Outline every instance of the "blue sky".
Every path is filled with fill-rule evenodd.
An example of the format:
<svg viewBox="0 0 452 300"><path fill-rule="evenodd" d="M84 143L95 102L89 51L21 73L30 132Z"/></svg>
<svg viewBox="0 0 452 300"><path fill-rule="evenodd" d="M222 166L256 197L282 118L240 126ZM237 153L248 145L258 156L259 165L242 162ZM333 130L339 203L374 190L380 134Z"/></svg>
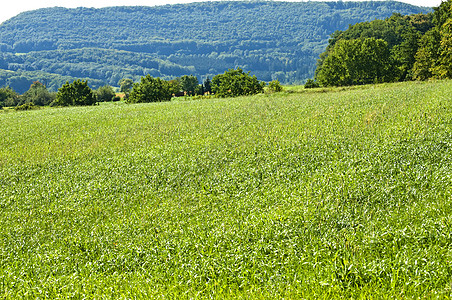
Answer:
<svg viewBox="0 0 452 300"><path fill-rule="evenodd" d="M172 0L168 1L156 0L42 0L38 1L34 0L15 0L11 1L8 1L2 5L2 9L0 11L0 23L24 11L47 7L51 7L58 6L71 8L74 7L97 7L95 8L113 6L149 6L171 4L196 2L192 0ZM441 0L403 0L399 2L409 3L414 5L431 7L438 6L441 2ZM284 0L287 1L296 2L298 1Z"/></svg>

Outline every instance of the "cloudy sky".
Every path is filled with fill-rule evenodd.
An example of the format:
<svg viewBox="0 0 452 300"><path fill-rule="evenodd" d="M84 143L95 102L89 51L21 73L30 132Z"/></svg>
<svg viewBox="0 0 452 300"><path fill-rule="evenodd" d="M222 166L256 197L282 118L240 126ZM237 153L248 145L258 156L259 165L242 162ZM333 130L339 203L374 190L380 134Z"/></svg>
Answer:
<svg viewBox="0 0 452 300"><path fill-rule="evenodd" d="M53 7L57 6L70 8L77 7L97 7L95 8L113 6L150 6L170 4L196 2L193 0L172 0L168 1L158 0L42 0L38 1L34 0L7 0L2 6L0 13L0 23L24 11L47 7ZM409 3L414 5L431 7L438 6L441 2L441 0L401 0L401 2ZM203 0L196 0L201 1ZM290 1L292 0L285 0Z"/></svg>

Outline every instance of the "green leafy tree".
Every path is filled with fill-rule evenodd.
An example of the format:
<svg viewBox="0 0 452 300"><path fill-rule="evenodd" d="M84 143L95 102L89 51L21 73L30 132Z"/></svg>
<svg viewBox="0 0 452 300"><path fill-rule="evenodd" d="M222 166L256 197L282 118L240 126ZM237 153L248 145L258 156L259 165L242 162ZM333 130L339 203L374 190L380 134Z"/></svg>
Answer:
<svg viewBox="0 0 452 300"><path fill-rule="evenodd" d="M171 80L167 82L171 95L178 95L176 94L180 93L181 88L180 85L180 78L176 78L176 79Z"/></svg>
<svg viewBox="0 0 452 300"><path fill-rule="evenodd" d="M199 82L198 81L197 77L192 75L185 75L180 78L180 84L181 90L185 93L189 95L193 95L198 89Z"/></svg>
<svg viewBox="0 0 452 300"><path fill-rule="evenodd" d="M100 102L106 102L113 101L113 99L116 95L116 93L114 91L113 87L109 86L110 85L106 85L101 87L96 90L97 101Z"/></svg>
<svg viewBox="0 0 452 300"><path fill-rule="evenodd" d="M393 80L395 71L392 67L390 54L388 45L384 40L372 38L364 38L366 39L343 40L339 40L330 50L323 62L321 67L317 73L316 78L319 83L325 86L340 86L360 84L366 84L378 82L387 82Z"/></svg>
<svg viewBox="0 0 452 300"><path fill-rule="evenodd" d="M452 1L450 0L446 0L448 1L442 1L442 2L439 6L434 8L433 18L433 22L434 24L437 28L441 28L451 17Z"/></svg>
<svg viewBox="0 0 452 300"><path fill-rule="evenodd" d="M0 88L0 106L3 107L8 107L15 106L17 105L19 100L19 96L14 90L9 87L3 87L5 88Z"/></svg>
<svg viewBox="0 0 452 300"><path fill-rule="evenodd" d="M230 69L223 74L220 74L213 77L212 82L212 90L217 96L222 97L232 97L244 95L252 95L260 93L264 91L265 82L261 82L257 79L255 75L249 75L250 72L245 73L241 68L236 69L238 70Z"/></svg>
<svg viewBox="0 0 452 300"><path fill-rule="evenodd" d="M420 46L415 56L415 61L412 72L413 74L413 79L420 80L425 80L434 76L434 70L436 69L438 62L441 36L439 30L435 27L429 31L421 38L420 42Z"/></svg>
<svg viewBox="0 0 452 300"><path fill-rule="evenodd" d="M204 82L203 85L203 92L206 93L211 94L212 92L211 84L211 80L207 77Z"/></svg>
<svg viewBox="0 0 452 300"><path fill-rule="evenodd" d="M123 93L127 94L130 93L131 89L132 89L134 84L133 80L128 78L123 78L125 79L121 79L118 83L120 87L120 92Z"/></svg>
<svg viewBox="0 0 452 300"><path fill-rule="evenodd" d="M441 78L445 78L450 79L452 78L452 6L449 6L449 9L451 12L449 15L449 19L441 26L440 35L441 37L438 51L439 55L436 67L433 67L433 72L436 77Z"/></svg>
<svg viewBox="0 0 452 300"><path fill-rule="evenodd" d="M55 93L51 93L47 90L46 86L42 84L43 83L36 81L38 82L34 82L30 87L29 90L24 93L20 98L19 105L30 103L37 106L44 106L48 105L55 100L56 96L56 94Z"/></svg>
<svg viewBox="0 0 452 300"><path fill-rule="evenodd" d="M141 83L135 83L132 92L131 92L127 101L130 103L144 103L151 102L170 101L172 96L172 88L170 83L159 78L154 78L149 75L145 75L147 76L141 78Z"/></svg>
<svg viewBox="0 0 452 300"><path fill-rule="evenodd" d="M89 86L87 81L76 80L72 83L66 82L58 91L56 98L53 105L63 106L82 105L80 106L88 105L92 105L96 103L96 98L95 94Z"/></svg>

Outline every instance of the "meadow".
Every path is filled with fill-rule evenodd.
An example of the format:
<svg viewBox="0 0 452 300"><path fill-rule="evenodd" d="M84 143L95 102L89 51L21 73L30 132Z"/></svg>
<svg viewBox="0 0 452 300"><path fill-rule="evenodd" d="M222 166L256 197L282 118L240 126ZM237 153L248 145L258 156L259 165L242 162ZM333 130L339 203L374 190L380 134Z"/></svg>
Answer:
<svg viewBox="0 0 452 300"><path fill-rule="evenodd" d="M0 116L0 298L74 298L78 299L175 298L295 299L366 298L451 298L452 289L452 81L432 81L362 86L357 88L316 89L307 91L289 87L286 92L228 99L206 99L146 104L109 103L91 107L50 108L30 111L4 111Z"/></svg>

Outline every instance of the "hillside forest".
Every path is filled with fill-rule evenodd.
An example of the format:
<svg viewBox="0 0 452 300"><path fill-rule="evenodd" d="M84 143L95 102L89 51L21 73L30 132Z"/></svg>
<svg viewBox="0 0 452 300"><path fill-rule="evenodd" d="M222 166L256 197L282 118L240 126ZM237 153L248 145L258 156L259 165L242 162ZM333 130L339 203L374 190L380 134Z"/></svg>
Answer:
<svg viewBox="0 0 452 300"><path fill-rule="evenodd" d="M240 68L249 71L259 79L268 82L276 79L283 83L304 83L306 79L313 78L317 60L326 47L331 50L336 42L327 43L332 33L334 42L346 37L338 32L350 32L350 24L365 22L388 18L394 13L401 14L392 18L398 25L413 24L410 33L396 31L397 39L413 32L416 39L430 29L431 15L419 15L420 20L403 16L431 12L431 8L422 8L393 1L353 2L322 2L220 1L150 7L112 7L99 9L89 8L68 9L55 7L25 12L5 22L0 25L0 86L9 86L19 93L25 93L35 81L41 82L51 91L57 91L64 83L80 79L87 80L94 89L106 85L117 86L120 79L129 78L136 82L146 75L167 80L186 75L194 75L201 82L227 70ZM417 20L427 27L413 25Z"/></svg>
<svg viewBox="0 0 452 300"><path fill-rule="evenodd" d="M384 20L377 20L351 25L346 31L337 31L333 34L325 51L320 55L315 75L317 82L313 85L334 86L355 85L384 82L391 82L411 80L424 80L432 78L444 79L452 77L452 1L444 1L440 6L435 8L433 13L403 16L400 14L396 14Z"/></svg>

